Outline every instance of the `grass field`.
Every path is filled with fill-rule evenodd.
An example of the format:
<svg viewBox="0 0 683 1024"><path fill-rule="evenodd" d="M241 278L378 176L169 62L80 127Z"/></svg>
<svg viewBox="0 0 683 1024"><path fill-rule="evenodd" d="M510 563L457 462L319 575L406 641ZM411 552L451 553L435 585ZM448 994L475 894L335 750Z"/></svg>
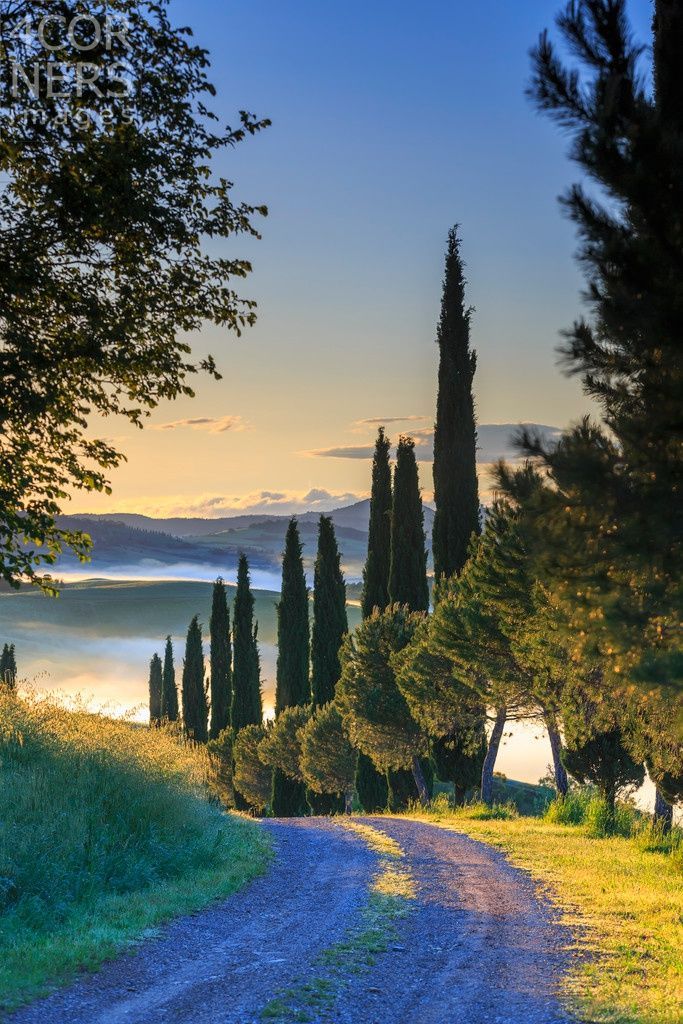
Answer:
<svg viewBox="0 0 683 1024"><path fill-rule="evenodd" d="M93 967L173 915L191 911L228 895L264 869L269 859L269 842L256 824L225 815L205 798L206 753L181 743L170 734L78 711L72 712L38 699L19 700L3 690L0 694L0 954L0 1011L40 994L54 979L63 979L75 970Z"/></svg>
<svg viewBox="0 0 683 1024"><path fill-rule="evenodd" d="M576 966L567 981L564 995L582 1019L595 1024L682 1024L683 1012L683 836L678 829L672 839L665 839L649 829L635 827L634 837L594 838L590 824L567 825L552 821L552 811L544 818L521 817L502 807L493 812L479 805L454 811L438 800L432 812L416 812L410 815L500 847L513 863L529 871L574 929L576 943L585 956L578 956Z"/></svg>

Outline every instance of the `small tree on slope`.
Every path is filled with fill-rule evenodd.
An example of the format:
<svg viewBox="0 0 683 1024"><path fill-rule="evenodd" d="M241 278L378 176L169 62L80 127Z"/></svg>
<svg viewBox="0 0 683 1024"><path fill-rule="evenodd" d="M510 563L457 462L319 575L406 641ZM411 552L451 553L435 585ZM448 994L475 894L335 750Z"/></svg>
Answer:
<svg viewBox="0 0 683 1024"><path fill-rule="evenodd" d="M162 690L162 664L158 654L155 653L151 659L149 677L149 713L151 726L157 726L161 724L162 718L161 712Z"/></svg>
<svg viewBox="0 0 683 1024"><path fill-rule="evenodd" d="M161 716L163 721L174 722L178 720L179 714L178 696L173 655L173 649L171 637L167 636L166 640L162 680Z"/></svg>

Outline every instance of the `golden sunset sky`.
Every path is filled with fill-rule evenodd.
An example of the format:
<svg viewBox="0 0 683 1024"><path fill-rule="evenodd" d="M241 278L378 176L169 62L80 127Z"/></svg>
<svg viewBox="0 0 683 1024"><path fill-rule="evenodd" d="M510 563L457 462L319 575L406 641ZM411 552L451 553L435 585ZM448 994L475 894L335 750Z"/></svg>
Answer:
<svg viewBox="0 0 683 1024"><path fill-rule="evenodd" d="M446 234L452 223L460 223L479 366L475 381L480 425L532 422L561 428L590 409L576 382L563 378L555 362L559 333L582 311L573 229L562 217L555 198L577 177L560 133L535 113L524 96L530 46L553 15L548 0L400 3L326 5L310 0L291 5L236 0L228 5L175 0L172 8L212 53L217 112L233 124L240 108L273 118L273 127L226 155L218 170L234 181L236 198L269 205L262 241L231 239L219 251L252 259L255 273L237 289L258 301L259 323L239 340L209 327L191 340L197 354L214 353L224 380L197 380L195 400L184 399L156 410L143 433L115 421L95 426L105 437L115 437L129 461L113 476L113 496L76 496L67 511L134 511L155 515L225 515L232 511L283 511L335 507L368 493L370 467L366 457L331 457L327 450L370 447L380 419L394 439L401 432L417 432L424 442L434 418L437 357L435 340ZM482 461L506 452L505 434L482 429ZM648 0L633 0L632 16L642 35L647 34ZM427 442L420 447L425 498L432 486Z"/></svg>

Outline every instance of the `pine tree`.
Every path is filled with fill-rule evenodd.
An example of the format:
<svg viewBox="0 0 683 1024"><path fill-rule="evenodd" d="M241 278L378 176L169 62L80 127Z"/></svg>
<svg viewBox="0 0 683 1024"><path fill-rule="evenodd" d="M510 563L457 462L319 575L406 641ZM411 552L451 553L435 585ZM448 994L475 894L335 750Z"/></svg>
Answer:
<svg viewBox="0 0 683 1024"><path fill-rule="evenodd" d="M602 652L605 684L623 692L624 682L640 684L652 696L657 688L683 687L680 633L683 610L683 536L681 394L683 387L683 176L679 173L683 151L683 119L680 44L683 34L683 6L679 0L655 0L653 91L641 63L647 48L631 32L626 0L595 0L569 5L557 21L570 53L578 57L584 67L566 66L562 54L544 32L533 54L532 98L572 139L571 155L590 189L575 183L562 198L563 207L576 225L590 311L565 332L561 351L567 370L581 378L583 389L600 406L603 424L585 422L567 433L551 451L532 435L523 438L527 453L544 458L552 483L539 514L546 529L545 569L555 602L561 606L567 629L588 657Z"/></svg>
<svg viewBox="0 0 683 1024"><path fill-rule="evenodd" d="M278 649L275 711L278 716L285 708L295 705L307 705L311 700L309 673L309 603L302 557L302 550L296 520L291 519L287 532L283 559L281 600L278 604ZM277 767L273 774L272 810L275 817L296 816L306 813L305 784L288 778Z"/></svg>
<svg viewBox="0 0 683 1024"><path fill-rule="evenodd" d="M161 716L163 721L173 722L177 721L179 716L178 697L176 682L172 642L171 637L167 635L163 668L162 683Z"/></svg>
<svg viewBox="0 0 683 1024"><path fill-rule="evenodd" d="M413 438L401 437L398 444L396 465L394 475L394 494L391 521L391 561L389 591L391 603L405 605L412 611L427 611L429 607L429 590L427 578L427 559L425 543L423 511Z"/></svg>
<svg viewBox="0 0 683 1024"><path fill-rule="evenodd" d="M204 660L202 644L202 634L197 615L192 620L188 629L182 680L183 721L187 736L197 742L204 743L208 740L208 712L204 676Z"/></svg>
<svg viewBox="0 0 683 1024"><path fill-rule="evenodd" d="M248 561L243 553L239 559L236 594L233 612L233 667L231 725L236 736L242 728L251 725L261 726L263 717L260 677L260 663L257 640L258 628L254 621L254 600L250 584Z"/></svg>
<svg viewBox="0 0 683 1024"><path fill-rule="evenodd" d="M390 458L390 440L385 436L384 427L379 427L373 460L367 557L363 573L363 587L361 601L362 614L365 619L371 615L376 606L382 611L389 605L389 581L391 550L391 524L392 492Z"/></svg>
<svg viewBox="0 0 683 1024"><path fill-rule="evenodd" d="M230 635L230 621L224 581L220 578L214 583L210 624L210 668L211 714L209 737L215 740L229 724L232 699L232 651Z"/></svg>
<svg viewBox="0 0 683 1024"><path fill-rule="evenodd" d="M317 556L314 573L313 620L311 654L312 673L311 680L313 705L319 707L333 700L336 685L341 672L339 653L344 636L348 631L345 582L340 565L340 557L332 519L323 515L320 519Z"/></svg>
<svg viewBox="0 0 683 1024"><path fill-rule="evenodd" d="M562 754L563 763L568 772L581 783L592 783L597 787L606 804L609 816L614 816L616 798L620 791L627 787L639 787L644 782L645 770L643 765L634 761L624 744L622 733L618 727L608 731L596 733L587 739L575 740L569 735L567 741L567 746Z"/></svg>
<svg viewBox="0 0 683 1024"><path fill-rule="evenodd" d="M363 809L367 813L381 812L387 809L388 799L388 793L387 774L380 772L376 769L372 760L368 755L358 752L356 767L355 786L359 801Z"/></svg>
<svg viewBox="0 0 683 1024"><path fill-rule="evenodd" d="M157 726L161 724L162 718L161 712L162 690L162 664L158 654L155 653L151 660L149 678L149 704L150 726Z"/></svg>
<svg viewBox="0 0 683 1024"><path fill-rule="evenodd" d="M476 458L476 429L473 390L473 380L476 367L476 354L470 349L470 325L471 309L465 306L465 283L457 227L449 230L440 319L437 332L437 341L440 352L437 407L434 441L434 497L436 508L432 538L435 578L449 577L461 571L467 559L471 534L480 532L480 518Z"/></svg>

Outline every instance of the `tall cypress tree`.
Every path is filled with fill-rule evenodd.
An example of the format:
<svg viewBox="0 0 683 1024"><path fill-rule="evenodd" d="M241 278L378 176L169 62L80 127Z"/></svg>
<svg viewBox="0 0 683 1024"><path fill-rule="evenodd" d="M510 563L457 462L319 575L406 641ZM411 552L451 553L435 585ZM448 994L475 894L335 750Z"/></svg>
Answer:
<svg viewBox="0 0 683 1024"><path fill-rule="evenodd" d="M188 629L182 679L182 699L184 727L189 738L202 743L208 741L208 711L204 677L204 663L201 628L196 615L192 620Z"/></svg>
<svg viewBox="0 0 683 1024"><path fill-rule="evenodd" d="M278 604L278 651L275 711L277 716L288 706L309 704L311 697L309 670L309 603L302 557L302 549L296 520L292 518L287 531L283 560L281 600ZM273 786L272 807L274 815L279 817L303 815L307 810L305 785L289 778L276 768L273 774Z"/></svg>
<svg viewBox="0 0 683 1024"><path fill-rule="evenodd" d="M425 544L423 509L419 485L418 470L414 452L415 444L412 438L402 436L399 440L394 478L394 492L391 522L391 563L389 585L390 602L406 605L413 611L427 611L429 607L429 591L427 577L427 560Z"/></svg>
<svg viewBox="0 0 683 1024"><path fill-rule="evenodd" d="M157 726L161 724L162 719L161 712L162 690L162 664L158 654L155 653L151 660L149 678L149 704L150 726Z"/></svg>
<svg viewBox="0 0 683 1024"><path fill-rule="evenodd" d="M340 557L333 522L330 517L320 516L318 547L314 576L313 621L311 651L311 681L313 704L317 708L333 700L337 681L341 673L339 653L344 635L348 632L345 583L340 564ZM318 814L327 814L344 810L343 795L328 793L316 793L309 790L308 801L313 811Z"/></svg>
<svg viewBox="0 0 683 1024"><path fill-rule="evenodd" d="M391 556L391 533L392 487L390 460L390 441L385 435L384 427L379 427L373 460L367 557L363 573L363 587L361 599L362 618L368 618L376 607L383 611L389 605L389 579ZM386 809L388 792L386 774L378 771L369 757L359 752L357 761L355 785L361 804L367 812Z"/></svg>
<svg viewBox="0 0 683 1024"><path fill-rule="evenodd" d="M391 549L391 525L392 491L390 459L390 440L385 436L384 427L379 427L373 460L367 559L364 567L361 606L363 617L368 618L376 606L382 611L389 605L389 580Z"/></svg>
<svg viewBox="0 0 683 1024"><path fill-rule="evenodd" d="M232 649L230 635L230 621L226 595L226 590L223 580L219 577L214 584L210 625L210 669L211 713L209 737L214 740L229 725L232 696Z"/></svg>
<svg viewBox="0 0 683 1024"><path fill-rule="evenodd" d="M317 555L314 574L313 619L311 654L312 675L311 680L313 704L317 707L324 705L334 698L335 687L341 673L339 653L344 635L348 632L345 583L340 564L340 557L332 519L324 515L320 517Z"/></svg>
<svg viewBox="0 0 683 1024"><path fill-rule="evenodd" d="M432 538L435 578L449 577L461 571L467 559L469 543L472 533L480 533L480 515L476 460L476 429L473 390L473 380L476 367L476 355L470 346L470 327L471 309L465 306L465 283L457 227L449 230L447 246L440 319L437 331L437 341L440 351L437 408L434 441L434 497L436 508Z"/></svg>
<svg viewBox="0 0 683 1024"><path fill-rule="evenodd" d="M282 568L282 581L281 598L277 606L278 628L278 654L275 710L277 714L287 706L307 704L311 699L309 676L309 603L302 557L302 550L297 523L294 517L289 524L286 536Z"/></svg>
<svg viewBox="0 0 683 1024"><path fill-rule="evenodd" d="M178 696L176 682L172 642L171 637L167 635L165 650L162 679L161 714L161 719L171 722L177 721L179 716Z"/></svg>
<svg viewBox="0 0 683 1024"><path fill-rule="evenodd" d="M391 563L389 589L391 603L406 605L413 611L427 611L429 607L429 589L427 577L427 558L425 543L423 510L413 438L399 437L394 475L394 490L391 523ZM404 809L410 800L418 796L413 773L407 769L388 772L388 806L390 810ZM420 764L426 779L431 774L429 763L426 759L421 759Z"/></svg>
<svg viewBox="0 0 683 1024"><path fill-rule="evenodd" d="M231 723L235 734L248 725L261 725L263 716L260 677L260 662L257 641L257 626L254 622L254 599L251 589L247 557L243 554L239 558L236 595L233 611L233 662Z"/></svg>

